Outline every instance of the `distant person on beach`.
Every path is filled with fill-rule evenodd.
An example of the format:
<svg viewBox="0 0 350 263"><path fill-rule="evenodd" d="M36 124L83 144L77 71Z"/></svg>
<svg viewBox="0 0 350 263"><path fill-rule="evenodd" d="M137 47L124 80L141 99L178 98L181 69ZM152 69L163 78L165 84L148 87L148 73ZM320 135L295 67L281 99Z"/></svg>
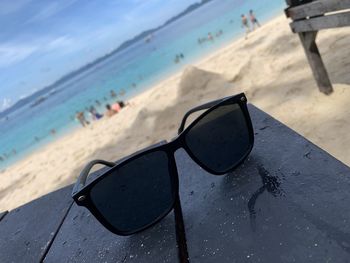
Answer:
<svg viewBox="0 0 350 263"><path fill-rule="evenodd" d="M119 113L120 109L121 111L121 107L119 103L120 102L115 102L117 103L112 104L111 109L113 110L117 113Z"/></svg>
<svg viewBox="0 0 350 263"><path fill-rule="evenodd" d="M112 104L111 109L117 113L118 113L122 110L121 109L128 105L130 104L128 103L124 103L126 102L119 100L121 101L116 101L116 103Z"/></svg>
<svg viewBox="0 0 350 263"><path fill-rule="evenodd" d="M117 113L117 111L113 110L110 104L106 104L106 106L107 112L106 110L105 114L107 117L111 117Z"/></svg>
<svg viewBox="0 0 350 263"><path fill-rule="evenodd" d="M55 129L51 129L50 131L51 135L55 135L56 134L56 130Z"/></svg>
<svg viewBox="0 0 350 263"><path fill-rule="evenodd" d="M111 90L110 93L110 97L113 98L117 97L117 95L114 90Z"/></svg>
<svg viewBox="0 0 350 263"><path fill-rule="evenodd" d="M208 40L210 41L214 41L214 39L211 33L209 31L208 36Z"/></svg>
<svg viewBox="0 0 350 263"><path fill-rule="evenodd" d="M245 28L246 32L245 38L247 39L247 37L250 31L250 27L249 26L247 17L243 14L241 16L242 28Z"/></svg>
<svg viewBox="0 0 350 263"><path fill-rule="evenodd" d="M99 106L102 104L97 100L95 100L96 105Z"/></svg>
<svg viewBox="0 0 350 263"><path fill-rule="evenodd" d="M80 123L83 127L84 127L90 123L86 120L84 113L85 112L81 112L77 111L76 114L76 118Z"/></svg>
<svg viewBox="0 0 350 263"><path fill-rule="evenodd" d="M120 108L124 108L125 106L129 104L130 103L126 103L123 101L118 101L118 103L120 106Z"/></svg>
<svg viewBox="0 0 350 263"><path fill-rule="evenodd" d="M102 114L98 113L94 106L91 106L89 109L89 113L92 119L94 120L98 120L102 118L103 116Z"/></svg>
<svg viewBox="0 0 350 263"><path fill-rule="evenodd" d="M255 26L260 27L260 24L257 19L254 13L253 14L253 10L250 10L249 13L250 20L252 25L253 31L255 28Z"/></svg>

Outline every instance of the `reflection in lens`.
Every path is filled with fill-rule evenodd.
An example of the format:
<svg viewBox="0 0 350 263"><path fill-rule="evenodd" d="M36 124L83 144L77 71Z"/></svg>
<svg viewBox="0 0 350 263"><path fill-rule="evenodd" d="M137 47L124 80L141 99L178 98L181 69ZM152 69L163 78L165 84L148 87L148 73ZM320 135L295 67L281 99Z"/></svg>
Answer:
<svg viewBox="0 0 350 263"><path fill-rule="evenodd" d="M247 123L241 108L238 104L230 104L226 105L223 105L212 111L199 121L186 135L185 142L194 156L203 164L212 170L219 173L227 171L235 165L247 154L250 149L250 141Z"/></svg>
<svg viewBox="0 0 350 263"><path fill-rule="evenodd" d="M127 232L131 232L140 229L153 222L169 210L172 206L174 199L171 180L169 173L167 153L161 151L157 151L142 156L113 171L109 176L107 176L93 187L90 193L91 200L97 209L112 226L120 231Z"/></svg>

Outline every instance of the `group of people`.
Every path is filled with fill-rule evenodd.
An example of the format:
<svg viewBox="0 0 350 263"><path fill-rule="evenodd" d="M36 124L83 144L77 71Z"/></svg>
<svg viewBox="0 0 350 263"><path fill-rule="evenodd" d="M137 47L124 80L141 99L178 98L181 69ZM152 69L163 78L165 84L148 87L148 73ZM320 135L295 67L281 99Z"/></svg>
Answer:
<svg viewBox="0 0 350 263"><path fill-rule="evenodd" d="M246 32L246 36L245 36L247 39L248 34L256 28L261 26L257 19L253 11L254 10L250 10L248 15L249 19L243 14L241 15L242 27L245 28ZM249 22L250 20L250 24Z"/></svg>
<svg viewBox="0 0 350 263"><path fill-rule="evenodd" d="M106 111L102 114L98 112L94 105L89 106L91 107L87 107L82 111L76 111L75 117L74 115L70 116L71 120L73 121L77 120L83 127L85 127L90 124L90 121L95 121L100 119L104 117L105 116L109 117L119 112L122 108L126 106L126 105L127 104L120 100L111 105L110 107L110 103L105 105ZM109 95L111 99L116 99L118 95L114 92L116 91L111 90ZM56 129L52 129L48 132L53 136L55 136L57 132ZM102 104L99 100L95 100L96 106L101 108ZM42 138L35 136L34 139L35 142L40 142ZM104 97L104 101L108 101L108 97ZM4 155L2 158L4 159L8 156ZM88 113L88 117L86 117L86 113ZM120 94L124 92L125 91L121 91ZM0 161L2 161L1 157Z"/></svg>
<svg viewBox="0 0 350 263"><path fill-rule="evenodd" d="M85 112L87 112L89 116L89 118L93 121L99 120L105 116L110 117L114 115L127 105L127 104L123 102L125 101L119 100L112 104L113 105L107 104L105 106L106 110L103 114L98 112L96 108L92 105L89 107L85 107L85 111L76 111L75 117L71 116L72 121L73 120L77 120L83 127L85 127L90 124L85 115ZM119 96L117 94L114 90L110 90L110 94L109 95L111 99L115 99ZM98 107L102 107L102 103L98 100L95 100L95 102ZM119 93L120 97L121 96L126 93L122 89ZM104 101L108 101L107 97L104 97ZM133 83L132 85L136 87L136 84Z"/></svg>
<svg viewBox="0 0 350 263"><path fill-rule="evenodd" d="M120 112L120 110L126 106L126 104L122 101L117 101L117 102L111 105L109 104L106 105L106 110L105 115L108 117L110 117Z"/></svg>
<svg viewBox="0 0 350 263"><path fill-rule="evenodd" d="M114 99L118 96L114 90L110 90L110 98ZM96 105L100 107L102 104L99 99L98 101L96 98L95 103ZM120 96L122 96L126 93L124 89L121 89L119 93ZM103 98L104 101L108 101L108 99L105 95ZM132 87L135 88L136 86L136 84L134 83L132 83ZM89 111L89 108L85 108L86 111Z"/></svg>
<svg viewBox="0 0 350 263"><path fill-rule="evenodd" d="M86 108L91 120L95 121L100 119L105 116L110 117L118 113L123 108L129 104L130 103L126 103L123 101L119 100L112 104L113 105L107 104L105 106L106 110L104 114L99 113L94 106L90 106L90 108ZM77 111L75 117L76 118L72 117L72 119L76 119L83 127L85 127L90 124L85 115L85 111ZM15 155L18 153L17 152L14 148L11 152L7 153L0 154L0 162L2 162L9 158L10 158L11 155ZM41 141L41 139L43 139L36 136L35 135L34 140L36 143ZM51 135L56 135L56 129L51 129L50 132ZM111 97L115 99L116 95L113 90L112 92L111 90Z"/></svg>
<svg viewBox="0 0 350 263"><path fill-rule="evenodd" d="M199 39L197 41L199 45L200 45L208 41L211 42L215 41L214 40L214 36L210 31L206 37L197 38ZM215 37L219 37L224 33L222 32L224 31L220 30L215 33Z"/></svg>
<svg viewBox="0 0 350 263"><path fill-rule="evenodd" d="M247 16L243 14L241 16L241 21L242 27L246 29L246 39L250 32L261 26L254 13L253 10L250 10ZM201 37L197 39L198 44L201 45L204 43L209 42L214 42L216 37L217 38L218 38L223 35L224 32L221 29L214 34L210 32L205 37ZM232 23L235 21L231 20L230 23Z"/></svg>
<svg viewBox="0 0 350 263"><path fill-rule="evenodd" d="M90 117L93 121L99 120L100 119L105 116L110 117L118 113L121 109L125 107L126 105L127 104L122 101L116 101L114 104L110 105L111 104L106 104L105 109L106 107L106 110L104 114L99 113L94 106L90 106L87 110ZM75 117L83 127L85 127L91 123L86 119L85 112L83 111L77 111Z"/></svg>

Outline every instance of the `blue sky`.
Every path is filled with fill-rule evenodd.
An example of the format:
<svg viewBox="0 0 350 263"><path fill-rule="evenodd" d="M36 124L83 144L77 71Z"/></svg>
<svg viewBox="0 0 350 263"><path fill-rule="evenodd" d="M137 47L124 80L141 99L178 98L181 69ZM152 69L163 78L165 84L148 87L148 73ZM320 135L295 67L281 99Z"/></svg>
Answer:
<svg viewBox="0 0 350 263"><path fill-rule="evenodd" d="M88 62L109 52L117 47L124 41L149 28L156 27L183 10L192 3L199 2L198 0L69 0L0 0L0 78L1 82L0 91L0 111L11 105L16 101L50 84L66 73L78 68Z"/></svg>

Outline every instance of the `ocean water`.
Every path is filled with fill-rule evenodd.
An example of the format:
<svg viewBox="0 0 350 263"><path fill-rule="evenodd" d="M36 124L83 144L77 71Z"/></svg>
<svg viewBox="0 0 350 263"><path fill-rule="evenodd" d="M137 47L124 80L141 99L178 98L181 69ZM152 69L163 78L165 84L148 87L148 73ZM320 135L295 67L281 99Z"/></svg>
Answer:
<svg viewBox="0 0 350 263"><path fill-rule="evenodd" d="M285 0L214 0L184 17L155 33L150 42L141 41L116 54L58 87L50 94L48 94L46 100L34 107L30 107L31 103L12 113L8 117L0 120L0 169L3 169L48 143L71 131L81 127L74 117L76 111L82 111L93 104L100 113L104 112L104 105L117 100L110 98L110 89L119 94L118 99L126 100L151 87L156 83L206 55L217 50L243 35L245 31L241 28L240 17L242 13L246 14L252 8L261 24L279 14L283 14ZM216 40L198 45L198 38L207 37L210 31ZM179 63L174 63L174 57L181 52L185 58ZM219 38L215 36L220 30L224 33ZM53 129L57 132L54 136L49 132ZM100 102L101 106L95 104L96 99ZM39 141L34 139L39 137Z"/></svg>

